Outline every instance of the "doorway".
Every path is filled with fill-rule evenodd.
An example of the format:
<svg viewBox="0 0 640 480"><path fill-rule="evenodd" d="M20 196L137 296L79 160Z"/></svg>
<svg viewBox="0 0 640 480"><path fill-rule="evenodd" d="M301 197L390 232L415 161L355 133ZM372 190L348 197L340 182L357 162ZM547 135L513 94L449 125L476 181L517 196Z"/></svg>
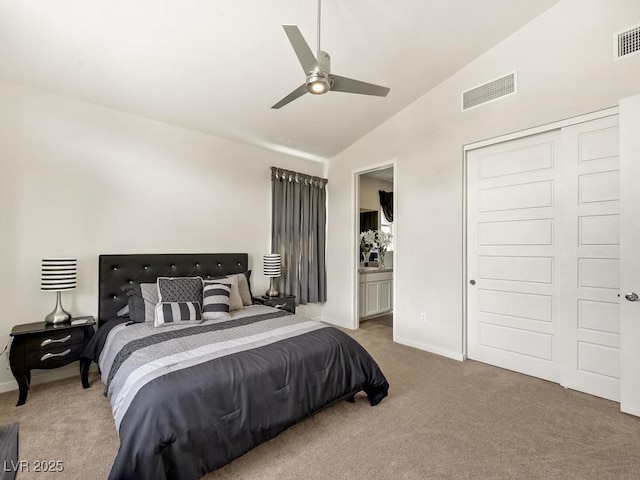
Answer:
<svg viewBox="0 0 640 480"><path fill-rule="evenodd" d="M395 282L397 259L397 208L395 199L396 189L396 167L394 162L374 166L354 172L355 212L354 231L355 273L354 328L385 328L389 330L389 335L393 337L394 325Z"/></svg>

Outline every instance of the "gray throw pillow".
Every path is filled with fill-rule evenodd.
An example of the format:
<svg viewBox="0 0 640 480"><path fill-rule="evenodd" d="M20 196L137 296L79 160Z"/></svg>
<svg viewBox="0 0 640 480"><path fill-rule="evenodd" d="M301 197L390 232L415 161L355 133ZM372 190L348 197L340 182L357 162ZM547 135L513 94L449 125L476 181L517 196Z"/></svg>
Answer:
<svg viewBox="0 0 640 480"><path fill-rule="evenodd" d="M248 279L251 271L242 273L230 275L228 275L228 278L236 277L238 280L238 288L241 299L244 306L248 306L252 305L253 301Z"/></svg>
<svg viewBox="0 0 640 480"><path fill-rule="evenodd" d="M155 307L158 302L158 291L156 283L147 283L139 284L134 282L123 287L122 290L129 298L128 303L129 310L128 314L130 319L135 322L153 322L155 319Z"/></svg>
<svg viewBox="0 0 640 480"><path fill-rule="evenodd" d="M160 303L183 302L196 302L202 305L202 298L203 284L202 277L158 277L157 282L158 295Z"/></svg>
<svg viewBox="0 0 640 480"><path fill-rule="evenodd" d="M159 303L159 299L157 285L154 283L144 283L140 285L142 297L144 301L144 312L145 322L154 322L155 318L155 306Z"/></svg>

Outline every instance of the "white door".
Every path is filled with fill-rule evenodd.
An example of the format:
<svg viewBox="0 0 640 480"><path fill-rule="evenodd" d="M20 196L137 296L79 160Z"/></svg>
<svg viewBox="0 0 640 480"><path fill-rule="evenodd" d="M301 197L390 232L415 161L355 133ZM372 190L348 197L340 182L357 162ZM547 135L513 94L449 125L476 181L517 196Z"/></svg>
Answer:
<svg viewBox="0 0 640 480"><path fill-rule="evenodd" d="M640 95L620 101L620 136L621 210L620 214L621 224L621 268L620 283L622 296L633 293L640 295L640 124ZM621 411L640 416L640 301L632 301L623 298L621 305Z"/></svg>
<svg viewBox="0 0 640 480"><path fill-rule="evenodd" d="M557 382L559 377L556 365L557 345L557 326L555 298L556 278L555 260L557 247L557 204L560 172L558 154L561 134L558 130L498 144L468 152L467 159L468 210L467 242L468 300L468 358Z"/></svg>
<svg viewBox="0 0 640 480"><path fill-rule="evenodd" d="M563 232L557 263L558 269L558 307L561 331L560 336L561 382L563 386L616 401L620 401L620 310L619 287L620 265L620 209L619 138L618 115L562 128L562 210L560 215Z"/></svg>
<svg viewBox="0 0 640 480"><path fill-rule="evenodd" d="M467 234L467 267L469 284L467 301L468 343L469 358L560 383L565 386L616 401L620 400L620 226L620 174L618 116L607 117L470 151L467 156L468 213Z"/></svg>

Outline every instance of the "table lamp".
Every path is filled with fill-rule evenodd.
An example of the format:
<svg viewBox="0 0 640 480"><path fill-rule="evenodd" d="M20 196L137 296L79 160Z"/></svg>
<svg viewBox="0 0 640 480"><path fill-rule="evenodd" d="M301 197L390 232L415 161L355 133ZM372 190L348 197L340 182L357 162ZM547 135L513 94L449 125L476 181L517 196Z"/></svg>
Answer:
<svg viewBox="0 0 640 480"><path fill-rule="evenodd" d="M77 260L66 258L51 258L42 260L41 286L41 290L46 291L53 291L57 292L57 299L55 309L45 317L45 323L56 324L66 322L71 318L71 314L64 310L61 304L61 291L76 289Z"/></svg>
<svg viewBox="0 0 640 480"><path fill-rule="evenodd" d="M281 276L281 258L280 254L265 254L263 257L263 273L265 276L270 278L270 288L267 290L266 295L268 297L274 297L278 296L279 292L274 287L273 279Z"/></svg>

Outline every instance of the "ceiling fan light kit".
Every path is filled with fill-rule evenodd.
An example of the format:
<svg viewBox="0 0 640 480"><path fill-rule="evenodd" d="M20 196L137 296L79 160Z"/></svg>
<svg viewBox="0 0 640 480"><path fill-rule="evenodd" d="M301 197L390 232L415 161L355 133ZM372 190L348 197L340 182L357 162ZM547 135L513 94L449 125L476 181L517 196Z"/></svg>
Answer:
<svg viewBox="0 0 640 480"><path fill-rule="evenodd" d="M329 80L325 76L317 74L309 76L306 83L306 87L308 92L316 95L320 94L324 94L330 90L330 84Z"/></svg>
<svg viewBox="0 0 640 480"><path fill-rule="evenodd" d="M305 83L296 89L270 108L278 109L308 92L315 95L321 95L331 90L336 91L384 97L389 93L389 88L331 74L330 69L330 55L320 49L320 12L321 0L318 0L318 48L315 56L296 25L282 25L285 31L302 67L306 77Z"/></svg>

